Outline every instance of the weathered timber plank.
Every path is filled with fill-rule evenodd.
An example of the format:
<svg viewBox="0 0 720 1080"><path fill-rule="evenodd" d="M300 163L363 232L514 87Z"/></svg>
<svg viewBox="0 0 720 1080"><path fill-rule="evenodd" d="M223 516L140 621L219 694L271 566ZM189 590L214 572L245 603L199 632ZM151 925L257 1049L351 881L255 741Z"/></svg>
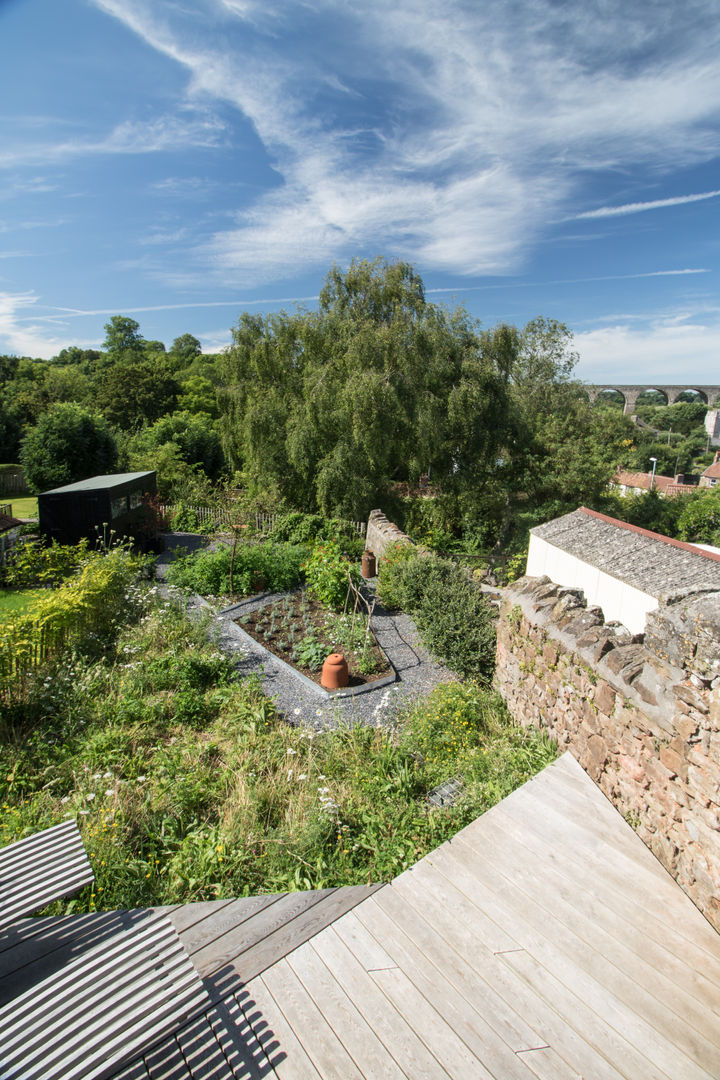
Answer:
<svg viewBox="0 0 720 1080"><path fill-rule="evenodd" d="M577 993L556 977L525 949L501 955L502 962L522 977L537 996L550 1007L556 1009L584 1042L607 1061L606 1071L619 1080L678 1080L686 1074L668 1072L648 1059L634 1046L632 1031L626 1029L622 1035L613 1023L612 1009L607 1017L602 1013L607 1001L594 995L585 995L583 986L577 986ZM578 1069L582 1075L595 1080L596 1073L582 1071L577 1058L570 1058L570 1064Z"/></svg>
<svg viewBox="0 0 720 1080"><path fill-rule="evenodd" d="M393 955L397 963L432 1000L432 984L437 980L438 996L453 1007L456 1020L481 1034L490 1048L496 1047L496 1054L504 1060L507 1077L512 1075L512 1063L505 1050L516 1051L545 1045L547 1040L543 1032L534 1028L497 993L493 982L499 965L495 957L486 952L485 962L472 967L422 915L390 890L386 890L378 899L359 913L383 946Z"/></svg>
<svg viewBox="0 0 720 1080"><path fill-rule="evenodd" d="M547 1047L518 1052L518 1056L527 1066L531 1073L541 1080L583 1080L582 1075L559 1056L552 1047Z"/></svg>
<svg viewBox="0 0 720 1080"><path fill-rule="evenodd" d="M154 1047L144 1055L143 1059L148 1072L149 1080L192 1080L192 1076L182 1053L173 1034L165 1039L158 1046Z"/></svg>
<svg viewBox="0 0 720 1080"><path fill-rule="evenodd" d="M302 892L282 894L279 900L261 909L256 916L244 921L237 927L228 931L220 938L205 945L193 954L193 961L203 976L229 964L234 966L242 974L242 968L235 963L239 957L254 945L279 929L284 928L294 919L335 891L331 889L313 891L309 893Z"/></svg>
<svg viewBox="0 0 720 1080"><path fill-rule="evenodd" d="M215 1032L206 1015L202 1015L176 1032L175 1039L185 1061L191 1080L228 1080L233 1074L226 1058L215 1036Z"/></svg>
<svg viewBox="0 0 720 1080"><path fill-rule="evenodd" d="M197 902L175 905L171 907L160 909L168 916L183 940L183 934L196 924L218 914L221 910L233 902L231 898L226 900L206 901ZM184 945L187 951L187 945L184 940Z"/></svg>
<svg viewBox="0 0 720 1080"><path fill-rule="evenodd" d="M320 1075L308 1056L290 1024L260 976L252 980L244 991L235 994L236 1000L240 1003L257 1038L269 1058L275 1076L282 1080L319 1080Z"/></svg>
<svg viewBox="0 0 720 1080"><path fill-rule="evenodd" d="M333 975L312 948L300 948L288 957L287 961L344 1046L363 1076L387 1080L401 1080L405 1075L350 1000Z"/></svg>
<svg viewBox="0 0 720 1080"><path fill-rule="evenodd" d="M691 1031L673 1031L673 1036L684 1049L680 1050L666 1036L666 1026L674 1021L673 1014L648 993L565 926L548 918L548 912L497 870L473 855L472 850L460 841L453 843L453 858L463 858L479 881L487 888L502 896L507 912L524 947L550 970L588 1000L597 1000L600 1010L618 1027L649 1060L665 1068L674 1061L675 1075L683 1075L684 1080L709 1076L694 1054L702 1060L708 1051L708 1045ZM441 848L436 854L437 858L448 857Z"/></svg>
<svg viewBox="0 0 720 1080"><path fill-rule="evenodd" d="M565 1018L548 1005L511 969L502 962L503 953L492 953L492 940L482 937L482 923L473 924L466 916L456 918L453 910L437 903L425 903L421 893L411 894L406 885L401 895L409 908L414 904L421 915L431 920L437 931L451 948L461 949L468 963L482 980L489 981L498 995L505 1003L509 1013L517 1013L567 1060L576 1064L582 1075L597 1080L617 1080L619 1073L567 1023ZM358 910L358 917L364 918L366 908ZM473 990L472 982L467 991L472 1000Z"/></svg>
<svg viewBox="0 0 720 1080"><path fill-rule="evenodd" d="M256 915L278 903L285 894L268 894L249 898L243 898L223 904L216 910L210 910L200 919L190 922L181 931L176 923L186 918L185 905L170 917L178 931L184 946L193 959L197 953L221 940L224 935L253 919Z"/></svg>
<svg viewBox="0 0 720 1080"><path fill-rule="evenodd" d="M302 1044L305 1051L322 1077L341 1077L345 1080L363 1080L362 1076L342 1044L285 959L283 959L264 972L262 978L275 999L281 1006L285 1017L291 1025Z"/></svg>
<svg viewBox="0 0 720 1080"><path fill-rule="evenodd" d="M215 1032L215 1036L225 1055L237 1080L261 1080L273 1071L266 1052L256 1036L245 1014L234 997L231 995L208 1012L207 1016Z"/></svg>
<svg viewBox="0 0 720 1080"><path fill-rule="evenodd" d="M476 1058L495 1076L501 1076L506 1080L527 1080L527 1070L517 1059L514 1046L507 1041L506 1036L513 1037L517 1043L518 1032L512 1028L512 1022L504 1023L505 1003L499 999L490 986L472 978L473 972L450 955L442 966L429 962L425 952L418 944L415 922L402 931L386 912L390 901L385 889L380 903L367 905L362 914L373 924L373 932L384 946L392 950L401 971L409 978L415 988L433 1007L441 1018L463 1041ZM522 1043L524 1047L544 1045L544 1041L531 1031L532 1041ZM464 982L465 995L457 988L463 974L470 975ZM419 934L427 945L426 924ZM408 918L406 906L400 903L404 918ZM342 935L342 925L336 924L336 932ZM530 1031L518 1016L518 1025ZM461 967L466 970L458 977L456 971ZM498 1032L499 1026L504 1028L503 1035ZM376 970L372 976L378 976L382 973Z"/></svg>
<svg viewBox="0 0 720 1080"><path fill-rule="evenodd" d="M421 1077L425 1080L446 1080L448 1075L413 1029L395 1009L389 1007L388 1001L374 980L375 976L382 973L380 969L369 974L332 927L328 927L303 948L313 948L333 974L355 1006L408 1077Z"/></svg>
<svg viewBox="0 0 720 1080"><path fill-rule="evenodd" d="M646 860L654 860L654 856L644 847L638 858L626 859L619 855L614 857L611 848L587 838L587 834L575 823L549 805L537 806L523 806L507 803L501 808L531 835L538 834L546 841L567 851L572 858L584 864L587 873L593 874L621 895L628 895L628 881L632 881L636 892L642 895L647 913L662 925L672 926L674 935L695 945L716 960L720 954L720 938L679 887L671 888L658 888L658 879L654 866L651 874L643 873Z"/></svg>
<svg viewBox="0 0 720 1080"><path fill-rule="evenodd" d="M245 980L253 978L281 958L287 955L358 905L383 886L340 887L316 905L303 911L289 923L264 937L242 955L237 962L237 969Z"/></svg>
<svg viewBox="0 0 720 1080"><path fill-rule="evenodd" d="M720 959L714 966L706 959L716 981L710 981L706 975L667 948L665 943L675 936L665 923L661 927L640 907L642 895L633 896L633 885L629 881L624 897L604 891L602 880L591 874L586 882L569 877L563 864L566 853L534 845L534 850L524 844L526 835L510 818L496 816L486 826L483 837L483 857L495 865L501 864L512 873L512 878L536 896L537 861L541 860L543 880L549 888L550 912L575 930L578 934L643 985L650 988L653 994L701 1031L706 1027L708 1010L716 1014L713 1041L719 1043L720 1033ZM677 888L667 876L663 888ZM655 939L656 935L665 938L661 944Z"/></svg>

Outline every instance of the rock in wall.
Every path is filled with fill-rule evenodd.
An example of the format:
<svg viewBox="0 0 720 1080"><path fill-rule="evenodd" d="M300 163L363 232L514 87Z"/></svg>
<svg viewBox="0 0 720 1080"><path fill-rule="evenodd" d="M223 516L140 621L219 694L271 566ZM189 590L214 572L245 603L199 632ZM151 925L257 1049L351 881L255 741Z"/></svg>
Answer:
<svg viewBox="0 0 720 1080"><path fill-rule="evenodd" d="M569 749L714 926L720 931L720 669L716 663L718 643L712 641L712 624L718 610L706 596L698 609L660 609L645 641L639 641L618 625L605 625L600 609L587 609L581 592L557 586L545 578L523 578L504 591L498 630L496 683L516 721L545 727L563 749ZM668 619L677 628L674 638L667 629Z"/></svg>

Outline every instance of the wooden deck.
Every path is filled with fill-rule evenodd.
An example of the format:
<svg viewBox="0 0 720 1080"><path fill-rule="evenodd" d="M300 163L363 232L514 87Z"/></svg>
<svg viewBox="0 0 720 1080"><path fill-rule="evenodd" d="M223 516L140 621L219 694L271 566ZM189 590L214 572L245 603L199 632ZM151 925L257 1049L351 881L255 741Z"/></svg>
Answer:
<svg viewBox="0 0 720 1080"><path fill-rule="evenodd" d="M720 938L569 754L391 883L376 890L334 890L178 907L169 911L211 994L214 1007L118 1075L123 1080L195 1080L221 1077L347 1080L388 1078L502 1080L716 1080L720 1075ZM75 919L91 936L110 931L109 920L143 918L146 912ZM77 936L63 940L62 920L56 920L57 952L77 948ZM29 929L17 947L28 949Z"/></svg>

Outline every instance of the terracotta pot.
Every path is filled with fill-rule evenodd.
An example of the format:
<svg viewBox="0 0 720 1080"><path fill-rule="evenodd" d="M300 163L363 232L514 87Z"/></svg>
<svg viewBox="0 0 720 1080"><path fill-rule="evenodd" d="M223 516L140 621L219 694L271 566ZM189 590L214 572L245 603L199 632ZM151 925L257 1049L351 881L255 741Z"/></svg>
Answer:
<svg viewBox="0 0 720 1080"><path fill-rule="evenodd" d="M349 677L348 666L347 662L342 654L333 653L328 656L323 665L321 677L321 686L328 690L333 690L348 686Z"/></svg>
<svg viewBox="0 0 720 1080"><path fill-rule="evenodd" d="M361 574L363 578L367 579L376 577L377 571L377 567L375 554L371 550L367 550L362 554L361 567Z"/></svg>

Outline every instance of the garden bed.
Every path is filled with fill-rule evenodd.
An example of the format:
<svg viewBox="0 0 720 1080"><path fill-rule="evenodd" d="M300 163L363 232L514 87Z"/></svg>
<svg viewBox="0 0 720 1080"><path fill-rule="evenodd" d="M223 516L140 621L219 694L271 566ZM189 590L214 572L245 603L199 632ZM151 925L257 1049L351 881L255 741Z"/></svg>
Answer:
<svg viewBox="0 0 720 1080"><path fill-rule="evenodd" d="M303 591L299 590L279 597L270 597L265 604L257 604L255 597L233 608L233 621L255 641L301 675L320 687L323 662L330 653L341 652L348 663L349 685L333 694L356 692L393 682L396 677L394 670L374 636L363 613L336 614Z"/></svg>

